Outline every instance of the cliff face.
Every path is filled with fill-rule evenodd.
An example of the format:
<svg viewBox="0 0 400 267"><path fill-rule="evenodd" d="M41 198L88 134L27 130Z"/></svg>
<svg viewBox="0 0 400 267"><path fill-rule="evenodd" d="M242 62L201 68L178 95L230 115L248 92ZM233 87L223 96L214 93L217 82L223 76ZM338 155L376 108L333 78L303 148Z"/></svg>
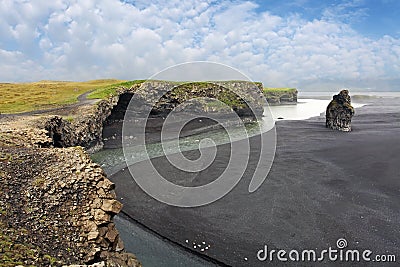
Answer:
<svg viewBox="0 0 400 267"><path fill-rule="evenodd" d="M59 116L50 117L42 126L47 132L52 141L51 140L51 145L55 147L60 147L81 146L88 149L97 150L102 148L102 134L103 124L110 114L112 109L116 104L118 100L118 96L105 100L103 100L93 106L81 108L80 112L81 116L78 117L71 122L71 121L66 120Z"/></svg>
<svg viewBox="0 0 400 267"><path fill-rule="evenodd" d="M268 104L273 105L297 104L297 97L298 91L293 88L291 89L278 90L274 89L264 89L263 92L268 102Z"/></svg>
<svg viewBox="0 0 400 267"><path fill-rule="evenodd" d="M156 93L160 90L168 91L162 96L160 100L156 102L152 110L153 115L165 116L167 114L179 105L193 98L210 98L217 99L231 108L241 117L257 117L262 115L263 111L263 103L261 99L262 95L262 84L243 81L192 82L179 84L171 82L159 81L152 81L142 84L142 90L137 93L141 100L142 98L144 103L150 99L157 99ZM196 113L218 112L223 114L226 110L222 106L208 103L198 103L198 107L189 110ZM249 106L250 104L253 110L250 110Z"/></svg>
<svg viewBox="0 0 400 267"><path fill-rule="evenodd" d="M1 235L5 243L1 243L1 250L6 257L0 257L0 265L22 263L28 265L44 265L60 266L66 264L90 264L102 261L107 266L141 266L133 255L125 252L123 245L112 219L122 208L122 204L115 199L114 184L107 179L102 169L96 164L92 163L86 152L81 147L57 148L41 147L49 144L53 141L46 136L46 131L37 127L37 118L22 118L1 123L0 140L0 215Z"/></svg>
<svg viewBox="0 0 400 267"><path fill-rule="evenodd" d="M262 84L239 81L205 83L201 82L187 83L181 85L174 83L162 81L151 81L144 84L146 90L140 91L140 96L143 100L143 108L146 104L146 101L152 98L157 89L172 89L163 96L160 100L155 103L151 113L152 117L163 117L180 104L194 97L204 97L215 98L228 105L234 110L243 118L251 120L255 117L261 116L263 111L262 92ZM41 127L47 130L48 134L51 139L51 145L55 147L83 146L91 152L103 148L103 131L104 125L110 125L114 123L118 123L116 131L120 132L126 109L133 94L136 93L141 84L136 84L129 88L120 88L115 96L100 101L94 106L82 108L80 112L81 115L71 122L59 116L55 116L48 119ZM219 106L208 103L200 104L190 110L196 112L219 112L223 114L224 110ZM252 105L254 113L240 96L240 92L245 93L248 98L246 99Z"/></svg>

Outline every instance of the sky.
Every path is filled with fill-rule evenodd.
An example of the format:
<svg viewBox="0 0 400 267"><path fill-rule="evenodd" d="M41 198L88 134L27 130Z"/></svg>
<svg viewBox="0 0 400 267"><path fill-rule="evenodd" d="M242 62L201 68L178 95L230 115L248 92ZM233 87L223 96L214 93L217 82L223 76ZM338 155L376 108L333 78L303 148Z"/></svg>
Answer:
<svg viewBox="0 0 400 267"><path fill-rule="evenodd" d="M265 0L244 1L186 0L157 1L133 0L54 0L50 1L2 0L0 4L0 82L21 82L45 80L62 80L81 81L105 78L132 79L146 79L168 67L181 63L193 61L212 61L234 67L255 81L262 81L267 87L294 87L306 91L335 91L342 88L371 91L387 91L400 90L400 1L394 0L297 0L287 1Z"/></svg>

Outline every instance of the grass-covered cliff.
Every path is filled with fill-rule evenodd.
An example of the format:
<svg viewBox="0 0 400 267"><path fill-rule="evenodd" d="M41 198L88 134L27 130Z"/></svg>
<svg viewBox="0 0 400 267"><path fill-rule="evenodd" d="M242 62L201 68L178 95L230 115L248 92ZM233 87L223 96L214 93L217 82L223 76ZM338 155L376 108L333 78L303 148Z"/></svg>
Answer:
<svg viewBox="0 0 400 267"><path fill-rule="evenodd" d="M137 80L129 81L113 79L101 79L82 82L54 81L43 81L27 83L0 83L0 113L15 113L28 112L43 109L51 109L66 105L73 104L78 102L78 96L88 92L87 99L104 99L118 94L118 90L122 88L129 88L136 84L142 83L146 80ZM255 82L256 88L262 88L264 94L270 104L295 103L297 100L297 90L293 88L263 88L263 84ZM229 93L222 97L222 101L228 104L238 104ZM197 82L197 87L201 89L205 83L201 82Z"/></svg>
<svg viewBox="0 0 400 267"><path fill-rule="evenodd" d="M298 92L296 88L269 88L267 87L263 89L264 96L265 96L269 104L273 105L290 104L296 104L297 102L297 94Z"/></svg>

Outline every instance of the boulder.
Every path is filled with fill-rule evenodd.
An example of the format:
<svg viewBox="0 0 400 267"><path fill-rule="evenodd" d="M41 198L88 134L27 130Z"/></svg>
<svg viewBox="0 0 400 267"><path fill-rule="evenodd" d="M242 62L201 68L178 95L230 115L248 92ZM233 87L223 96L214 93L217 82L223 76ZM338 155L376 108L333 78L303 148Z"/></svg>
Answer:
<svg viewBox="0 0 400 267"><path fill-rule="evenodd" d="M103 200L103 204L101 208L103 211L115 214L119 213L122 208L122 203L114 199L105 199L107 200Z"/></svg>
<svg viewBox="0 0 400 267"><path fill-rule="evenodd" d="M339 94L333 96L333 100L328 104L326 111L326 127L336 130L348 132L351 131L351 120L354 114L354 109L351 105L351 99L348 90L341 90Z"/></svg>

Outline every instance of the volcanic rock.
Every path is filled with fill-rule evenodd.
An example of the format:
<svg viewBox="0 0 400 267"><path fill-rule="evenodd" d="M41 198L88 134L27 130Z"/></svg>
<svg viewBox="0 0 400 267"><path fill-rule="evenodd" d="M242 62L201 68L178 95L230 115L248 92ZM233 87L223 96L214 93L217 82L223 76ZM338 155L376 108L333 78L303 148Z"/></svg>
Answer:
<svg viewBox="0 0 400 267"><path fill-rule="evenodd" d="M351 99L348 90L341 90L338 95L334 95L332 100L327 107L326 112L326 127L336 130L348 132L351 131L351 120L355 112L353 107L351 105Z"/></svg>

